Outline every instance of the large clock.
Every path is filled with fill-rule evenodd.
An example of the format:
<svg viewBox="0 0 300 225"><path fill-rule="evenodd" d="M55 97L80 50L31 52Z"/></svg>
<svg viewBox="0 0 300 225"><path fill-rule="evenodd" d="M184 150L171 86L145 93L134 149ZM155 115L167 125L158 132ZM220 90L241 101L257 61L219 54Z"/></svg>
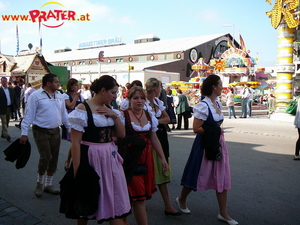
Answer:
<svg viewBox="0 0 300 225"><path fill-rule="evenodd" d="M198 53L196 49L191 49L190 54L190 60L194 63L197 61L198 57Z"/></svg>

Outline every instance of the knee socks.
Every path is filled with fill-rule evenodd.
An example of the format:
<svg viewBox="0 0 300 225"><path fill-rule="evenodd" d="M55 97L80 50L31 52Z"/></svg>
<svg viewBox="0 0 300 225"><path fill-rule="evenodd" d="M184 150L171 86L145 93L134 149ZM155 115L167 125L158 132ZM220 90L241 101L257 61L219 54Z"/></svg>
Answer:
<svg viewBox="0 0 300 225"><path fill-rule="evenodd" d="M37 181L38 182L41 184L44 184L44 180L45 182L45 186L49 186L52 185L53 177L54 176L42 175L38 174Z"/></svg>
<svg viewBox="0 0 300 225"><path fill-rule="evenodd" d="M41 184L45 183L44 182L44 179L45 175L42 175L38 174L37 178L37 182Z"/></svg>
<svg viewBox="0 0 300 225"><path fill-rule="evenodd" d="M52 185L53 177L54 176L50 176L46 175L45 184L45 186L51 186Z"/></svg>

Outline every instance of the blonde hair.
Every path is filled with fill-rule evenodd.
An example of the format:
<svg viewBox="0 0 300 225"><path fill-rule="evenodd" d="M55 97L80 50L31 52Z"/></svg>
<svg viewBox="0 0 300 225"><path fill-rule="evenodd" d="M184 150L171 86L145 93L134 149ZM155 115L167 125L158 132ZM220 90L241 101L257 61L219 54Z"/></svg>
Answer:
<svg viewBox="0 0 300 225"><path fill-rule="evenodd" d="M141 87L140 86L136 86L131 88L130 89L130 90L127 97L129 101L132 97L133 97L136 92L140 92L145 99L146 99L146 94L145 90Z"/></svg>
<svg viewBox="0 0 300 225"><path fill-rule="evenodd" d="M160 83L162 82L155 78L149 78L146 83L145 86L146 91L148 94L152 92L154 88L160 87L162 84Z"/></svg>

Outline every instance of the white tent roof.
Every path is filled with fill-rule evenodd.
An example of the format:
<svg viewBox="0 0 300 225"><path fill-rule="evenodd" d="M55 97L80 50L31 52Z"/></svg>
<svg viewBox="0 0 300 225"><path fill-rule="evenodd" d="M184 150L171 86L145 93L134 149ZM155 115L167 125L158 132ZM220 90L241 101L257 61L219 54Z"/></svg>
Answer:
<svg viewBox="0 0 300 225"><path fill-rule="evenodd" d="M57 53L53 53L44 55L46 61L51 62L57 62L74 60L83 59L94 59L98 57L99 51L104 51L104 57L112 57L136 55L165 53L168 52L184 51L212 40L223 36L228 33L223 33L221 34L216 34L201 36L184 38L167 40L163 40L145 43L133 44L129 44L116 46L102 47L92 49L78 50L71 51L67 52Z"/></svg>

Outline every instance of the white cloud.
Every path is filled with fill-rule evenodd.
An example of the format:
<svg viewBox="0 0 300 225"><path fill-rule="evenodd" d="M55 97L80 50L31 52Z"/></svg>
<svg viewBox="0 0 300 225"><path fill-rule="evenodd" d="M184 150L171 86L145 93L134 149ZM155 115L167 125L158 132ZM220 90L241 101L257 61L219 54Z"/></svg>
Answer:
<svg viewBox="0 0 300 225"><path fill-rule="evenodd" d="M8 6L1 1L0 2L0 10L2 10L6 8Z"/></svg>

